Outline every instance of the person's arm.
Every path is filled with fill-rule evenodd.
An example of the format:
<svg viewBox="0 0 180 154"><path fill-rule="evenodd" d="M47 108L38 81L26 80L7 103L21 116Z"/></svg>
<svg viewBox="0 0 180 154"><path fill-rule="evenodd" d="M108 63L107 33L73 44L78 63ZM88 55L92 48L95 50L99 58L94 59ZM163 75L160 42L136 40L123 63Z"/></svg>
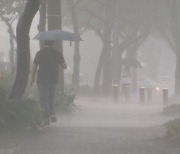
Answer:
<svg viewBox="0 0 180 154"><path fill-rule="evenodd" d="M32 69L31 83L31 85L33 85L35 81L35 76L37 71L38 65L33 64Z"/></svg>

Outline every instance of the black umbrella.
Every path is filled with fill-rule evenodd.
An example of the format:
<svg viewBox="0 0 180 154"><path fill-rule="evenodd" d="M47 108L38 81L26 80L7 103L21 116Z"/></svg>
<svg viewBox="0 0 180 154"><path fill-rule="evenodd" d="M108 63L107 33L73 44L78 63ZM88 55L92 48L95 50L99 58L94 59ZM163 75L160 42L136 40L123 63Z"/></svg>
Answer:
<svg viewBox="0 0 180 154"><path fill-rule="evenodd" d="M122 65L129 67L140 68L144 67L142 65L137 59L133 58L125 58L123 59L122 60Z"/></svg>
<svg viewBox="0 0 180 154"><path fill-rule="evenodd" d="M51 30L49 31L41 32L34 37L33 39L40 40L60 40L75 41L82 41L82 39L78 34L66 31L58 30Z"/></svg>

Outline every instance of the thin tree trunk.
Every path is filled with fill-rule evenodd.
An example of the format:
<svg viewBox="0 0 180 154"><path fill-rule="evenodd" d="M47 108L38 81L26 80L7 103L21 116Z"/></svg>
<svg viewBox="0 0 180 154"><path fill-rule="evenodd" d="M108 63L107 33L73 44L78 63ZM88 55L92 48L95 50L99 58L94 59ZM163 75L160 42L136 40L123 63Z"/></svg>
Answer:
<svg viewBox="0 0 180 154"><path fill-rule="evenodd" d="M103 49L104 54L102 55L104 55L103 60L103 79L102 83L103 87L102 86L102 91L104 95L108 96L110 93L112 82L112 64L111 49L111 38L110 40L111 36L111 31L108 30L106 34L105 32L105 37Z"/></svg>
<svg viewBox="0 0 180 154"><path fill-rule="evenodd" d="M119 77L119 69L118 65L119 57L118 53L119 55L118 47L119 43L118 36L118 31L117 24L115 28L114 27L113 36L113 50L112 54L113 58L113 84L115 85L119 85L118 79Z"/></svg>
<svg viewBox="0 0 180 154"><path fill-rule="evenodd" d="M103 67L103 59L104 55L102 54L104 54L102 50L98 63L98 64L95 75L94 84L94 91L96 95L99 95L100 93L100 80Z"/></svg>
<svg viewBox="0 0 180 154"><path fill-rule="evenodd" d="M7 26L8 27L9 39L10 47L9 56L11 71L12 73L15 72L15 55L14 54L15 50L14 46L14 42L16 38L16 37L13 30L12 25L8 19L2 15L0 15L1 18Z"/></svg>
<svg viewBox="0 0 180 154"><path fill-rule="evenodd" d="M74 86L75 91L78 92L79 88L79 81L80 67L80 58L81 60L79 50L80 47L79 42L75 42L74 56L73 61L74 59L73 74L72 79L72 83Z"/></svg>
<svg viewBox="0 0 180 154"><path fill-rule="evenodd" d="M74 63L73 70L72 83L76 92L78 92L79 88L79 82L80 66L80 59L81 61L80 52L80 45L79 41L77 41L75 42L74 55ZM70 9L72 18L73 28L75 33L78 34L79 34L79 32L78 19L73 0L68 0L68 2Z"/></svg>
<svg viewBox="0 0 180 154"><path fill-rule="evenodd" d="M15 57L14 53L15 51L14 44L14 40L10 34L10 49L9 56L11 69L11 73L14 73L15 71Z"/></svg>
<svg viewBox="0 0 180 154"><path fill-rule="evenodd" d="M18 21L16 34L17 36L17 68L16 77L13 85L12 90L9 97L11 99L20 99L22 98L26 87L28 82L30 62L30 56L29 37L29 33L32 21L39 8L40 2L39 0L28 0L25 7L24 11L19 21Z"/></svg>
<svg viewBox="0 0 180 154"><path fill-rule="evenodd" d="M179 57L176 61L176 65L175 78L175 95L178 96L179 96L180 92L180 68L179 70L180 66L180 61Z"/></svg>
<svg viewBox="0 0 180 154"><path fill-rule="evenodd" d="M44 0L41 2L41 6L39 11L39 15L40 15L38 28L39 32L42 32L46 30L46 6L47 8L46 3L47 3L46 0ZM42 48L43 44L42 40L41 42L40 40L39 43L40 48Z"/></svg>
<svg viewBox="0 0 180 154"><path fill-rule="evenodd" d="M180 43L179 39L180 33L179 24L180 26L179 21L179 2L178 2L174 0L172 3L172 23L171 21L172 25L172 34L175 42L175 46L176 62L175 78L175 95L177 95L177 97L180 93Z"/></svg>
<svg viewBox="0 0 180 154"><path fill-rule="evenodd" d="M99 60L95 75L94 84L94 90L97 95L100 91L100 84L101 74L102 76L102 94L108 96L110 92L112 85L112 77L113 77L112 73L113 66L112 62L111 49L111 40L112 30L114 19L115 7L116 1L111 2L113 1L106 0L105 4L106 4L105 16L106 18L104 27L103 38L103 46L101 54Z"/></svg>
<svg viewBox="0 0 180 154"><path fill-rule="evenodd" d="M113 24L114 23L115 11L116 6L114 2L116 1L111 2L113 1L106 0L106 13L105 11L106 20L104 32L103 49L104 54L103 63L103 82L103 94L107 96L109 95L112 87L112 68L113 68L112 64L111 47L111 39Z"/></svg>

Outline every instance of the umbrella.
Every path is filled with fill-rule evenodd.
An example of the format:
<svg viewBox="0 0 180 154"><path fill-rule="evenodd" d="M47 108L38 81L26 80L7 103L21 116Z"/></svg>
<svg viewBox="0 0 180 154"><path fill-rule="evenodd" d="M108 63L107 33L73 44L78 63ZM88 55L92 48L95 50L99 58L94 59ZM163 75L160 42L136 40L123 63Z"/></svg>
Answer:
<svg viewBox="0 0 180 154"><path fill-rule="evenodd" d="M141 61L140 63L137 59L131 58L124 58L122 61L122 65L129 67L140 68L142 68L143 67L141 63Z"/></svg>
<svg viewBox="0 0 180 154"><path fill-rule="evenodd" d="M75 41L82 41L82 39L78 34L66 31L58 30L51 30L49 31L41 32L34 37L33 39L38 40L60 40Z"/></svg>

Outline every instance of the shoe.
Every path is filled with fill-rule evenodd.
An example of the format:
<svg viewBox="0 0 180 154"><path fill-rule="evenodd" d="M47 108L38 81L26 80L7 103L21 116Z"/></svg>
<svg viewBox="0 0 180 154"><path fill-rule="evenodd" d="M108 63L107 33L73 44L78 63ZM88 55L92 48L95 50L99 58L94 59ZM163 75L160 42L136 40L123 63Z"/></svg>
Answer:
<svg viewBox="0 0 180 154"><path fill-rule="evenodd" d="M55 115L51 115L50 117L50 121L53 122L57 122L57 119Z"/></svg>

